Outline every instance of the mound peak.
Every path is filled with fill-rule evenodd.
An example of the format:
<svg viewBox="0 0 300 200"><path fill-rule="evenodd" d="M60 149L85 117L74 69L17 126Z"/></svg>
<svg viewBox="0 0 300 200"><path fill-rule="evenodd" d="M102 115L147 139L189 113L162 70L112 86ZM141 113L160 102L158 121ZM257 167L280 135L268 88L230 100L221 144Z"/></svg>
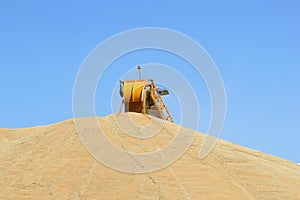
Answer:
<svg viewBox="0 0 300 200"><path fill-rule="evenodd" d="M205 135L198 132L191 145L181 157L169 166L154 172L137 174L118 171L106 166L92 156L82 144L75 126L74 118L52 125L21 129L0 129L0 198L7 199L34 199L38 198L67 199L203 199L300 199L300 167L296 164L283 159L237 145L220 139L212 152L203 159L198 159L199 150ZM121 115L130 117L137 126L144 127L145 132L140 132L136 129L132 129L130 136L121 130L115 120L116 114L97 119L106 134L107 138L117 147L127 151L142 153L153 151L158 148L162 148L170 142L178 129L178 125L157 120L156 125L162 125L162 134L151 135L151 130L147 127L152 119L148 116L130 113ZM135 137L141 134L145 136L142 140Z"/></svg>

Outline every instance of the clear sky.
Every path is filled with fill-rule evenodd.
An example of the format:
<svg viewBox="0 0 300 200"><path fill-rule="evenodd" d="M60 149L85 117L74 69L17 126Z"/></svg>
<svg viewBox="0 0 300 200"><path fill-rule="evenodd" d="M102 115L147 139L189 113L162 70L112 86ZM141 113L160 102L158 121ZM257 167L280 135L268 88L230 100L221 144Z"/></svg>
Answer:
<svg viewBox="0 0 300 200"><path fill-rule="evenodd" d="M206 49L217 65L224 81L227 94L227 117L221 138L241 145L252 148L296 162L300 162L300 52L300 1L232 1L182 1L178 3L171 1L80 1L12 1L0 1L0 127L14 128L48 124L72 118L72 93L77 71L84 59L95 46L112 35L129 29L152 26L174 29L193 38ZM124 63L133 67L137 64L153 62L177 65L176 58L171 61L169 55L157 54L153 52L141 52L134 56L125 58ZM208 122L209 116L205 117L210 111L205 106L209 100L203 100L203 122ZM97 105L97 115L105 115L111 113L109 109L103 110ZM111 89L104 89L102 96L107 93L111 94ZM101 98L101 91L97 90L97 99ZM113 68L112 74L118 72L117 68ZM177 110L173 109L178 120ZM186 72L186 77L193 73ZM115 64L122 64L121 60ZM198 130L205 129L205 125Z"/></svg>

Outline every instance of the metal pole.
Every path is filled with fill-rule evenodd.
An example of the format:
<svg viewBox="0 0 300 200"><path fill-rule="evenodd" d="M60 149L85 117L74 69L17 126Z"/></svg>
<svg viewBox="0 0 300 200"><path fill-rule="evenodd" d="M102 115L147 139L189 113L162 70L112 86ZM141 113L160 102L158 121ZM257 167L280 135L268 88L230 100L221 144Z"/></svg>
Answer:
<svg viewBox="0 0 300 200"><path fill-rule="evenodd" d="M137 68L139 72L139 78L141 81L141 71L140 73L141 68L139 64Z"/></svg>

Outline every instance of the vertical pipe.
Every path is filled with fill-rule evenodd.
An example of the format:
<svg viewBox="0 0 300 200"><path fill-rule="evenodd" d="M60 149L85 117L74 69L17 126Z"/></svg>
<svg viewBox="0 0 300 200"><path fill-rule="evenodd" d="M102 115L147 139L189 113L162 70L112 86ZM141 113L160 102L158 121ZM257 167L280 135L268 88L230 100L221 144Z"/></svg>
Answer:
<svg viewBox="0 0 300 200"><path fill-rule="evenodd" d="M141 71L140 73L141 68L139 64L137 68L138 70L139 74L139 78L141 81Z"/></svg>

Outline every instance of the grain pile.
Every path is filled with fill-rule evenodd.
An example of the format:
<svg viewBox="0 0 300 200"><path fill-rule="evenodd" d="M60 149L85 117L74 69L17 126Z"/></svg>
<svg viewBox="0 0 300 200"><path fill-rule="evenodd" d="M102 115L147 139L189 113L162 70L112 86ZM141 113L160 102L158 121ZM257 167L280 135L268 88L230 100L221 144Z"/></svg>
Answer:
<svg viewBox="0 0 300 200"><path fill-rule="evenodd" d="M205 135L198 132L192 144L180 159L164 169L150 173L138 174L125 173L109 168L93 158L82 144L74 125L74 120L69 120L46 126L18 129L0 129L0 199L300 199L300 166L296 164L280 158L239 146L220 139L213 151L203 161L198 158L199 149ZM114 121L114 115L97 118L106 131L107 137L118 147L130 151L142 152L151 151L157 146L167 144L172 138L172 132L176 132L178 126L174 124L166 124L160 134L136 143L136 138L121 132ZM144 124L148 123L148 118L140 114L129 113L123 115L131 115L139 123Z"/></svg>

